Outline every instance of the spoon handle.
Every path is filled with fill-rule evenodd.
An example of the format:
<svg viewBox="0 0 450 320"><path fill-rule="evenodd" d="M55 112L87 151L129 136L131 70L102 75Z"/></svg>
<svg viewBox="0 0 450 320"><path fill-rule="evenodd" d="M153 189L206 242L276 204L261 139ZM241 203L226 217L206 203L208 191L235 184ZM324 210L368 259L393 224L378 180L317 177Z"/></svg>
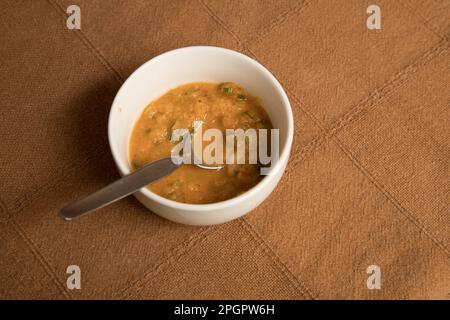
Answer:
<svg viewBox="0 0 450 320"><path fill-rule="evenodd" d="M170 156L169 157L153 162L127 175L96 192L80 200L61 209L59 215L66 220L71 220L82 215L110 204L127 196L146 186L150 183L163 177L169 174L179 167L180 165L173 162Z"/></svg>

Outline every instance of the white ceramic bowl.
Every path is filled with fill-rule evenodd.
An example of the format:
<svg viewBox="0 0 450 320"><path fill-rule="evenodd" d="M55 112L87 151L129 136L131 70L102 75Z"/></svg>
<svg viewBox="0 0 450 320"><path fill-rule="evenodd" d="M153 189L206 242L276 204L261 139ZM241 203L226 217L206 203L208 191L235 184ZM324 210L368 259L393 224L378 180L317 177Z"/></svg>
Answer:
<svg viewBox="0 0 450 320"><path fill-rule="evenodd" d="M293 119L291 107L287 95L278 81L266 68L254 60L243 54L223 48L204 46L195 46L173 50L160 55L148 61L139 68L127 79L118 92L111 107L108 126L109 141L114 160L121 175L130 173L128 150L131 131L135 122L143 110L150 102L176 86L187 83L200 81L211 82L225 82L230 81L238 83L248 90L251 94L262 98L262 105L268 114L275 128L280 129L280 153L279 160L272 167L269 174L250 190L237 197L217 203L196 205L176 202L162 197L145 188L135 193L136 198L153 212L167 219L180 223L192 225L209 225L223 223L241 217L259 205L273 190L279 181L285 169L289 156L293 139Z"/></svg>

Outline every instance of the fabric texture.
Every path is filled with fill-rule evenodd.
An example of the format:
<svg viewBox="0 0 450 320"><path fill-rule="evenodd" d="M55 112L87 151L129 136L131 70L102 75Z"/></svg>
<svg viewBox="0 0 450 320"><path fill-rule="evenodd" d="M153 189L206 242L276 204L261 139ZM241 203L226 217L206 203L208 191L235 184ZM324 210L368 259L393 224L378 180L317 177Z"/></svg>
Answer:
<svg viewBox="0 0 450 320"><path fill-rule="evenodd" d="M335 1L293 1L146 0L112 1L77 0L81 13L81 30L66 29L68 0L3 0L0 12L0 84L0 152L0 299L89 299L93 298L132 299L386 299L450 299L450 163L450 0L377 0L381 13L381 30L370 30L366 27L368 0ZM142 63L165 51L191 45L212 45L234 49L260 61L279 79L289 95L295 118L295 137L290 162L280 184L266 201L245 217L223 225L198 228L171 223L149 212L133 196L67 224L56 215L61 207L119 178L107 142L107 117L113 98L125 79ZM66 284L68 265L78 265L81 270L81 289L69 290ZM368 266L380 266L382 288L373 290L367 288Z"/></svg>

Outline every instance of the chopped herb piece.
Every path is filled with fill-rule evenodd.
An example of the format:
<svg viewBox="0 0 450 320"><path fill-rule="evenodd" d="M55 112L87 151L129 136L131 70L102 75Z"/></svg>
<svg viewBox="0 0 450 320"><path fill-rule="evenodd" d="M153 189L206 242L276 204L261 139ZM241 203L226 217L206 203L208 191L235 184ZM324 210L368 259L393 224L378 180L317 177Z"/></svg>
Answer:
<svg viewBox="0 0 450 320"><path fill-rule="evenodd" d="M234 90L230 87L226 87L222 88L222 91L225 93L232 93L233 91Z"/></svg>
<svg viewBox="0 0 450 320"><path fill-rule="evenodd" d="M242 94L238 94L237 96L237 100L242 100L240 101L247 100L247 97L246 96Z"/></svg>
<svg viewBox="0 0 450 320"><path fill-rule="evenodd" d="M184 136L178 136L178 139L175 138L174 133L174 127L177 122L175 119L175 122L174 120L169 128L168 133L168 138L170 142L178 142L182 141L183 137Z"/></svg>
<svg viewBox="0 0 450 320"><path fill-rule="evenodd" d="M168 129L168 136L169 142L172 138L173 132L173 128L176 122L176 120L175 120L171 122L171 124Z"/></svg>
<svg viewBox="0 0 450 320"><path fill-rule="evenodd" d="M131 164L133 169L136 170L142 167L142 164L136 160L132 160Z"/></svg>
<svg viewBox="0 0 450 320"><path fill-rule="evenodd" d="M171 135L169 140L172 142L178 142L182 141L183 137L181 136L178 137L178 140L175 139L173 131L172 130Z"/></svg>
<svg viewBox="0 0 450 320"><path fill-rule="evenodd" d="M244 111L246 112L243 112L243 115L247 116L249 118L253 121L256 122L261 121L254 116L248 111Z"/></svg>

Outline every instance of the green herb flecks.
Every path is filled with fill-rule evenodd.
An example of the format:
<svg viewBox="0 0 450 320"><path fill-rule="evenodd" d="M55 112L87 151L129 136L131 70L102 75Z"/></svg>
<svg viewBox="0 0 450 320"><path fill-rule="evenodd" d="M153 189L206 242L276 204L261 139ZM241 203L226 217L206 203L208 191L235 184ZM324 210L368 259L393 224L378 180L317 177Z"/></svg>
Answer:
<svg viewBox="0 0 450 320"><path fill-rule="evenodd" d="M173 128L176 122L176 120L172 121L168 129L168 140L171 141L172 139L173 132Z"/></svg>
<svg viewBox="0 0 450 320"><path fill-rule="evenodd" d="M243 94L237 94L236 99L239 101L243 101L247 100L247 97Z"/></svg>
<svg viewBox="0 0 450 320"><path fill-rule="evenodd" d="M133 170L137 170L142 167L142 164L138 161L135 159L134 158L131 162L131 165Z"/></svg>
<svg viewBox="0 0 450 320"><path fill-rule="evenodd" d="M170 139L171 143L172 141L173 143L182 141L183 137L184 136L178 136L178 139L175 139L175 137L173 131L172 131Z"/></svg>
<svg viewBox="0 0 450 320"><path fill-rule="evenodd" d="M222 90L223 93L233 93L233 88L229 87L223 87Z"/></svg>
<svg viewBox="0 0 450 320"><path fill-rule="evenodd" d="M244 115L254 122L258 122L261 120L259 119L253 115L250 111L246 111L242 113Z"/></svg>
<svg viewBox="0 0 450 320"><path fill-rule="evenodd" d="M169 128L168 133L168 138L170 142L175 143L182 141L183 137L184 136L178 136L178 138L176 139L174 131L175 131L174 127L177 122L176 119L175 122L174 120Z"/></svg>

